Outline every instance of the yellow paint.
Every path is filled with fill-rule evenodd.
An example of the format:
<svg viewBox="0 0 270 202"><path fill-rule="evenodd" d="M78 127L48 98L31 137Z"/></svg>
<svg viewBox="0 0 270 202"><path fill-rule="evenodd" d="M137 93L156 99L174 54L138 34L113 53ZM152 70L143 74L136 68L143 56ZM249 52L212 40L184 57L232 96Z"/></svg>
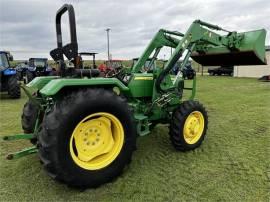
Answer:
<svg viewBox="0 0 270 202"><path fill-rule="evenodd" d="M124 140L124 130L122 124L113 114L101 112L89 115L79 122L74 130L70 139L70 153L73 160L76 164L82 168L89 170L96 170L101 169L109 165L116 159L120 152L123 146Z"/></svg>
<svg viewBox="0 0 270 202"><path fill-rule="evenodd" d="M184 125L183 132L185 141L189 144L194 144L198 142L203 133L204 129L204 117L202 113L198 111L193 111L187 118Z"/></svg>
<svg viewBox="0 0 270 202"><path fill-rule="evenodd" d="M153 80L153 77L135 77L134 80Z"/></svg>

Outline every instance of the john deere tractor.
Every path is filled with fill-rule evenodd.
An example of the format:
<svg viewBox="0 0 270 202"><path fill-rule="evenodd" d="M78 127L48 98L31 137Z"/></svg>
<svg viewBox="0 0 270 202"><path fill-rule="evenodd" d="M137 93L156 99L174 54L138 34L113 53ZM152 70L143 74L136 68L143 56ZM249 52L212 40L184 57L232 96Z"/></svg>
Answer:
<svg viewBox="0 0 270 202"><path fill-rule="evenodd" d="M8 52L4 51L0 51L0 92L8 92L8 93L10 97L15 99L20 98L20 87L18 79L16 70L15 68L11 68L10 65L9 61L12 61L13 59L12 55Z"/></svg>
<svg viewBox="0 0 270 202"><path fill-rule="evenodd" d="M29 97L29 101L24 106L22 117L22 127L25 133L4 137L5 140L24 139L30 139L34 145L30 148L8 155L8 159L17 158L28 154L37 152L45 170L56 180L77 187L96 187L112 180L121 174L126 165L131 162L132 155L136 147L136 137L150 134L151 130L157 123L169 124L169 138L174 148L182 152L193 150L200 146L205 138L208 124L207 112L201 103L194 100L196 89L196 76L193 80L192 86L186 87L180 70L176 77L171 77L169 73L181 56L184 58L180 69L184 67L188 61L189 57L203 65L230 65L265 64L265 51L264 44L266 33L265 29L240 33L227 31L219 27L196 19L190 26L185 34L175 31L170 31L162 29L158 31L136 63L131 69L125 69L113 78L93 77L93 69L79 69L81 62L78 53L75 18L73 7L66 4L57 11L56 19L57 48L50 52L53 59L59 63L61 76L49 77L38 77L23 88ZM150 72L144 66L148 59L152 58L149 67L153 64L163 46L173 47L174 52L163 68L156 67ZM61 16L68 11L71 42L66 45L62 45ZM65 65L64 56L74 64L74 68L69 68ZM187 101L182 99L184 93L189 90L191 95ZM224 31L228 33L222 36L212 30Z"/></svg>

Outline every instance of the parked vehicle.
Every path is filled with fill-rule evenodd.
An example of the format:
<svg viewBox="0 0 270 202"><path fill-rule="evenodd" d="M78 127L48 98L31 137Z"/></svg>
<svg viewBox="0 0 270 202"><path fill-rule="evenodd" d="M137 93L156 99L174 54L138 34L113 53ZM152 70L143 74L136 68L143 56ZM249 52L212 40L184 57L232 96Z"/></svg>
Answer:
<svg viewBox="0 0 270 202"><path fill-rule="evenodd" d="M81 59L81 66L79 66L83 69L97 69L95 57L98 53L90 52L81 52L80 51L79 56ZM91 57L92 57L92 64L86 64L85 60L82 58L88 57L86 56Z"/></svg>
<svg viewBox="0 0 270 202"><path fill-rule="evenodd" d="M109 61L105 61L103 64L99 65L98 69L99 69L101 75L105 77L112 77L116 75L123 67L122 60L107 60Z"/></svg>
<svg viewBox="0 0 270 202"><path fill-rule="evenodd" d="M24 61L26 62L19 63L15 68L17 72L17 74L18 80L23 81L24 81L25 76L26 74L25 75L27 68L28 70L28 61Z"/></svg>
<svg viewBox="0 0 270 202"><path fill-rule="evenodd" d="M270 75L265 75L261 77L257 80L263 81L270 82Z"/></svg>
<svg viewBox="0 0 270 202"><path fill-rule="evenodd" d="M29 60L29 64L25 72L26 79L26 83L28 83L34 79L35 77L40 76L54 76L56 73L55 69L54 69L48 65L48 59L46 58L30 58Z"/></svg>
<svg viewBox="0 0 270 202"><path fill-rule="evenodd" d="M156 59L150 58L148 58L145 62L143 66L141 71L143 72L152 73L153 71L156 67ZM133 58L132 61L132 67L135 66L139 59L140 58ZM163 64L164 66L164 63Z"/></svg>
<svg viewBox="0 0 270 202"><path fill-rule="evenodd" d="M209 75L213 75L212 76L216 75L220 76L221 75L226 75L233 76L233 68L235 67L231 66L220 66L222 67L214 68L209 68L208 71Z"/></svg>
<svg viewBox="0 0 270 202"><path fill-rule="evenodd" d="M196 71L192 68L191 63L191 61L188 61L181 71L183 75L183 78L186 79L193 79L195 77L196 73ZM177 75L178 72L182 62L184 61L178 61L175 65L173 69L172 68L172 73L176 75Z"/></svg>
<svg viewBox="0 0 270 202"><path fill-rule="evenodd" d="M183 69L182 71L183 75L183 78L186 79L192 80L195 76L196 74L196 72L192 67L190 62L190 65L186 65Z"/></svg>
<svg viewBox="0 0 270 202"><path fill-rule="evenodd" d="M12 55L8 52L4 51L0 51L0 88L1 92L8 92L9 96L12 98L20 98L21 95L19 82L17 77L16 70L16 69L11 67L9 61L12 61L13 59Z"/></svg>

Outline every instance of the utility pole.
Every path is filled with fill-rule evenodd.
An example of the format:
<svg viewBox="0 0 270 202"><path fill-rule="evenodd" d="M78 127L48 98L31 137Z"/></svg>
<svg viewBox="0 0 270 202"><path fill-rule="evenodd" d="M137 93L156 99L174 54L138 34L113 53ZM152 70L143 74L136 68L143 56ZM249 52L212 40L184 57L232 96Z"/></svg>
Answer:
<svg viewBox="0 0 270 202"><path fill-rule="evenodd" d="M110 49L109 42L109 31L112 29L108 28L105 30L107 33L107 50L108 54L107 52L108 56L108 61L110 61L110 52L109 47Z"/></svg>

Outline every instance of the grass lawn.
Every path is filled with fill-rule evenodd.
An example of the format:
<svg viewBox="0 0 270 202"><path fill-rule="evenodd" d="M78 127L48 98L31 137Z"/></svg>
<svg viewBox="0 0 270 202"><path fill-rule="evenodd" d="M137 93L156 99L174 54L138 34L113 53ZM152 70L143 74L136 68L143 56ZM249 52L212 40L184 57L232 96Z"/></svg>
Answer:
<svg viewBox="0 0 270 202"><path fill-rule="evenodd" d="M122 175L114 181L95 189L88 189L83 191L69 188L62 184L57 183L47 176L40 164L38 158L35 154L12 161L5 160L5 155L9 152L31 145L26 141L6 142L0 141L0 201L115 201L211 201L270 201L270 83L259 82L255 79L239 79L228 77L213 77L205 76L198 78L198 92L196 98L206 106L209 116L209 127L206 138L201 147L191 152L184 153L175 151L171 145L168 136L168 126L160 125L156 126L151 135L138 138L137 145L138 149L134 152L133 160ZM22 106L26 100L26 95L19 100L12 100L4 96L0 101L0 123L1 127L0 136L21 132L20 118Z"/></svg>

